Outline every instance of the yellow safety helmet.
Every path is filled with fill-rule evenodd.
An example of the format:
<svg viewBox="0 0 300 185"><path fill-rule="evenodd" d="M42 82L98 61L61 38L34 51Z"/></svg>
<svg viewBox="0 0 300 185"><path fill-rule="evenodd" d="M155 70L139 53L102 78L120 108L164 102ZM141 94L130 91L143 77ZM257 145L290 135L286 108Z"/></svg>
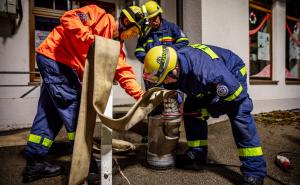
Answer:
<svg viewBox="0 0 300 185"><path fill-rule="evenodd" d="M141 8L137 6L129 6L129 7L122 9L119 19L119 31L121 40L137 36L139 34L143 34L142 29L142 28L144 25L144 15L142 12ZM130 22L130 24L125 26L123 21L126 16Z"/></svg>
<svg viewBox="0 0 300 185"><path fill-rule="evenodd" d="M144 16L143 15L141 8L137 6L130 6L127 8L122 9L120 17L122 17L122 14L126 16L130 22L134 24L140 29L143 23Z"/></svg>
<svg viewBox="0 0 300 185"><path fill-rule="evenodd" d="M163 11L161 7L160 7L156 1L150 1L146 2L143 6L145 6L146 10L147 10L148 18L151 18L156 16L160 13L163 13Z"/></svg>
<svg viewBox="0 0 300 185"><path fill-rule="evenodd" d="M174 70L177 64L177 56L176 52L173 48L166 46L162 45L164 46L156 46L150 49L147 53L144 60L144 72L143 76L144 80L145 80L149 81L158 85L162 83L168 74L173 70Z"/></svg>

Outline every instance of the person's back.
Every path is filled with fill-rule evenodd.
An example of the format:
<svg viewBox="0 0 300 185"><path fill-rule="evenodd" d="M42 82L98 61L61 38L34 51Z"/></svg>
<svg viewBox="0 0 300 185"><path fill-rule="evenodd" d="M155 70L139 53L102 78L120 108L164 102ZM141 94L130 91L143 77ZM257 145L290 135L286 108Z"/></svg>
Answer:
<svg viewBox="0 0 300 185"><path fill-rule="evenodd" d="M102 9L95 5L89 5L79 9L75 9L67 12L62 16L60 20L61 24L54 28L52 32L48 36L42 44L37 48L37 52L51 59L64 64L70 67L75 70L82 80L84 65L88 50L89 46L94 42L94 35L100 35L107 38L112 38L115 25L116 24L113 16L107 13Z"/></svg>
<svg viewBox="0 0 300 185"><path fill-rule="evenodd" d="M195 49L195 47L201 47L206 46L209 48L218 55L219 58L224 64L229 71L234 72L238 69L239 69L245 66L245 64L240 57L230 50L216 46L211 45L199 44L192 44L194 45L190 45L179 50L178 51L179 55L181 53L185 55L188 59L188 57L192 57L193 54L191 53L196 52L200 52L199 55L202 56L209 56L204 52L198 49ZM211 57L210 57L206 59L211 61Z"/></svg>
<svg viewBox="0 0 300 185"><path fill-rule="evenodd" d="M228 93L234 93L238 89L241 84L245 90L239 94L239 96L236 100L240 99L247 96L247 86L245 83L245 79L246 77L244 72L245 68L245 65L241 58L235 54L230 50L214 46L205 45L199 44L196 44L183 48L177 51L178 57L180 62L181 70L181 75L180 79L178 83L178 87L188 94L192 95L191 92L194 94L199 94L206 95L206 98L215 99L216 94L212 93L208 90L206 86L216 83L222 83L226 84ZM196 87L195 84L199 84ZM211 103L214 104L213 100Z"/></svg>

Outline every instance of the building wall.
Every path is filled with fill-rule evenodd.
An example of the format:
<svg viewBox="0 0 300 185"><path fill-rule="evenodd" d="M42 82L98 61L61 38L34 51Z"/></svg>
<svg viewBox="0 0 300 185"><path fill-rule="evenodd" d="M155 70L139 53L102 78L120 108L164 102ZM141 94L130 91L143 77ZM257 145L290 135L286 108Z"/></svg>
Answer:
<svg viewBox="0 0 300 185"><path fill-rule="evenodd" d="M32 88L32 86L19 87L13 86L15 87L0 87L0 130L7 130L15 128L26 127L30 126L34 115L36 111L36 107L38 99L39 92L39 88L36 89L30 94L24 98L20 98L22 95ZM28 0L22 0L23 12L23 19L19 29L17 33L13 36L9 38L4 38L0 37L0 71L29 71L29 7ZM0 74L0 85L27 85L29 81L29 74Z"/></svg>
<svg viewBox="0 0 300 185"><path fill-rule="evenodd" d="M202 43L202 11L203 13L202 9L201 0L197 1L198 0L184 0L183 5L183 30L184 32L188 37L191 44ZM191 11L186 11L188 10L193 10Z"/></svg>
<svg viewBox="0 0 300 185"><path fill-rule="evenodd" d="M204 43L216 45L230 49L239 55L245 62L248 69L249 69L249 38L248 33L249 29L248 20L248 0L233 0L229 1L225 0L202 0L201 10L202 12L201 20L202 24L202 42ZM249 85L249 93L254 101L254 109L253 113L263 112L275 110L282 110L300 108L300 85L285 85L285 36L285 5L284 1L275 1L272 11L273 11L272 21L273 27L273 40L272 38L273 46L273 81L278 81L278 85Z"/></svg>

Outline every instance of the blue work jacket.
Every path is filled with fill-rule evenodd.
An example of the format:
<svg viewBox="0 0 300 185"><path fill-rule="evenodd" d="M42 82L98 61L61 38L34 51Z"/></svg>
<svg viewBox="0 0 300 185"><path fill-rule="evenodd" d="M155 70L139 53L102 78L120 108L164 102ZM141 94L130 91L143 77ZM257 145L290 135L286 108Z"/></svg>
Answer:
<svg viewBox="0 0 300 185"><path fill-rule="evenodd" d="M210 105L217 104L222 102L237 101L247 96L246 71L245 65L241 58L229 50L218 47L196 44L181 49L177 51L180 68L180 72L179 79L177 83L177 88L188 95L199 98L206 98L210 100Z"/></svg>
<svg viewBox="0 0 300 185"><path fill-rule="evenodd" d="M176 24L169 22L164 19L163 18L160 27L156 30L152 30L145 38L141 36L138 40L135 52L135 55L139 61L143 63L146 54L151 48L155 46L164 45L169 46L177 50L188 45L189 43L188 39L186 36Z"/></svg>

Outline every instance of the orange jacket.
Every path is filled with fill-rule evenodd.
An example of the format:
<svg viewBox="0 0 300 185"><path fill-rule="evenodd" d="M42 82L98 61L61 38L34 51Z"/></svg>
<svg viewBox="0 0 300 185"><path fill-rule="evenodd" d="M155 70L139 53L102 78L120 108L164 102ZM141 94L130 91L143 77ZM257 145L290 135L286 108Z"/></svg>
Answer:
<svg viewBox="0 0 300 185"><path fill-rule="evenodd" d="M89 5L78 9L75 9L65 12L60 20L61 24L54 28L53 30L37 49L36 52L39 53L56 61L64 64L75 70L80 78L81 79L83 78L84 66L89 46L94 42L94 35L98 35L107 38L112 38L114 29L117 26L113 16L107 13L102 9L95 5ZM125 59L125 55L122 49L122 43L121 46L119 60L115 76L116 79L129 95L133 96L135 99L139 99L143 92L140 85L137 82L131 66L126 63Z"/></svg>

